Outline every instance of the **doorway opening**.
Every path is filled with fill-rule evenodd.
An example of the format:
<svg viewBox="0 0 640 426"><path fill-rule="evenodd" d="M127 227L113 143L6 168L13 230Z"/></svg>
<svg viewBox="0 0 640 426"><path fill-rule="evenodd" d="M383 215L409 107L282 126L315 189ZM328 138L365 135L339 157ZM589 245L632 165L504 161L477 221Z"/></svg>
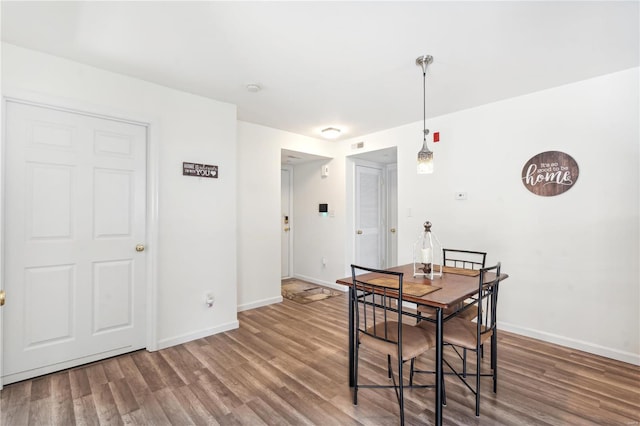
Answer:
<svg viewBox="0 0 640 426"><path fill-rule="evenodd" d="M281 275L282 279L292 278L296 277L294 258L295 246L298 244L305 244L305 241L298 241L301 239L296 237L296 197L296 175L296 168L314 162L322 163L321 162L330 160L330 158L313 154L303 152L281 149L281 213L280 217L281 241ZM304 233L297 233L298 236Z"/></svg>

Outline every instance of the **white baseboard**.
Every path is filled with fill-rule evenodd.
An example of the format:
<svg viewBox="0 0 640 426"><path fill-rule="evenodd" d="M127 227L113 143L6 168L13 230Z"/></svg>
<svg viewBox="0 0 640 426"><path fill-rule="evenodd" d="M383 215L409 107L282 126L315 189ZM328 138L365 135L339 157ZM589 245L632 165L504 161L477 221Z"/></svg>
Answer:
<svg viewBox="0 0 640 426"><path fill-rule="evenodd" d="M296 274L293 278L299 279L326 287L345 292L348 291L348 286L341 285L334 282L330 282L322 281L311 277L303 276L305 275Z"/></svg>
<svg viewBox="0 0 640 426"><path fill-rule="evenodd" d="M631 364L640 366L640 354L622 351L587 342L533 329L526 328L498 321L498 329L551 343L613 359Z"/></svg>
<svg viewBox="0 0 640 426"><path fill-rule="evenodd" d="M219 326L205 329L175 337L159 340L157 347L158 350L166 348L184 343L216 334L227 331L239 328L239 321L236 320Z"/></svg>
<svg viewBox="0 0 640 426"><path fill-rule="evenodd" d="M261 300L241 305L238 305L237 310L239 312L243 311L257 308L277 303L281 303L283 300L282 296L277 296L279 297L275 297Z"/></svg>

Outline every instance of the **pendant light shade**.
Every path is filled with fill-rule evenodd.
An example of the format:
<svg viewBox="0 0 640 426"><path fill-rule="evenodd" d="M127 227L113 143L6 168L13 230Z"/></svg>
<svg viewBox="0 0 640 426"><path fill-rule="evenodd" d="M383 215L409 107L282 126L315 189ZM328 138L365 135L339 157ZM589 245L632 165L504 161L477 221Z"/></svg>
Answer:
<svg viewBox="0 0 640 426"><path fill-rule="evenodd" d="M426 139L426 134L428 134L429 130L425 128L425 138L423 142L423 147L418 153L417 173L422 174L429 174L433 173L433 152L429 150L427 146Z"/></svg>
<svg viewBox="0 0 640 426"><path fill-rule="evenodd" d="M426 127L426 72L427 66L433 62L433 57L429 55L424 55L416 58L416 64L422 67L421 68L423 73L423 144L422 149L418 152L417 161L417 172L420 174L432 174L434 169L433 158L433 152L428 149L427 142L427 136L430 132Z"/></svg>

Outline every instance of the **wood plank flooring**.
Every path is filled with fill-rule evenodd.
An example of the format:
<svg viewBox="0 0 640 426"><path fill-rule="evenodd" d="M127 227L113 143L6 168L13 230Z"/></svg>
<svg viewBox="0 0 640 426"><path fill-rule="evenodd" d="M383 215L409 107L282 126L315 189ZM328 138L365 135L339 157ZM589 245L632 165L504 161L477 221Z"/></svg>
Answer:
<svg viewBox="0 0 640 426"><path fill-rule="evenodd" d="M140 351L6 386L0 393L0 422L3 426L44 425L398 425L398 407L392 389L362 389L359 393L359 406L353 406L347 379L347 294L304 305L286 300L282 303L239 313L239 329L152 353ZM638 425L640 420L640 367L502 332L499 339L499 378L497 395L491 392L490 379L484 379L480 418L474 417L474 397L455 377L446 376L447 404L443 411L444 423L450 425ZM407 425L433 424L433 389L412 389L405 392ZM360 363L361 379L387 384L385 360L363 350ZM432 368L433 352L418 361L420 368ZM433 378L422 374L418 379L426 384ZM447 348L444 356L453 359Z"/></svg>

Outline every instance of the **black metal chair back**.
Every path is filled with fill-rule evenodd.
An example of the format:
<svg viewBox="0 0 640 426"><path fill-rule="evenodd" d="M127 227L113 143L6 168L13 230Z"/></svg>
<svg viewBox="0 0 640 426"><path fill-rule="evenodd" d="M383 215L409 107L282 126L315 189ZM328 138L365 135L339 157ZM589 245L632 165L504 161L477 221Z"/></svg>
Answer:
<svg viewBox="0 0 640 426"><path fill-rule="evenodd" d="M351 265L353 282L356 287L356 296L355 313L356 329L359 335L364 334L376 339L393 344L398 346L397 358L402 360L402 331L401 322L397 319L402 317L402 303L395 302L402 299L403 289L403 273L387 271ZM391 321L396 325L394 334L388 327ZM359 278L362 274L371 274L376 274L375 277L368 275L363 279Z"/></svg>
<svg viewBox="0 0 640 426"><path fill-rule="evenodd" d="M443 248L443 260L444 266L466 269L478 270L485 267L486 256L486 252L464 250Z"/></svg>
<svg viewBox="0 0 640 426"><path fill-rule="evenodd" d="M480 269L479 283L478 300L474 300L473 304L475 304L477 311L477 324L478 348L481 344L483 336L495 332L497 319L497 306L501 264L499 262L496 266Z"/></svg>

